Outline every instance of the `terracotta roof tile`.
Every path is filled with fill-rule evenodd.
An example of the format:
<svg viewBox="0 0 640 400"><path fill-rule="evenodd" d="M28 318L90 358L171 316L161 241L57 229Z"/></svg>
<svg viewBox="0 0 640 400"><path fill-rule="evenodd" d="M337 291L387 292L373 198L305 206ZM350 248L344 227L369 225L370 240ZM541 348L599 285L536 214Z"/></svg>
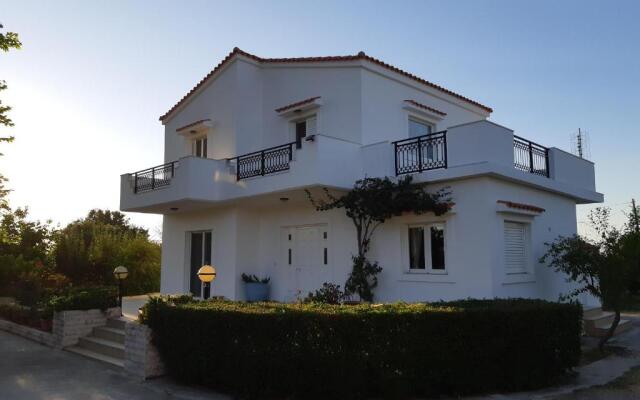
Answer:
<svg viewBox="0 0 640 400"><path fill-rule="evenodd" d="M403 100L406 102L411 104L415 106L437 114L442 116L446 116L448 114L446 113L441 111L420 103L414 100Z"/></svg>
<svg viewBox="0 0 640 400"><path fill-rule="evenodd" d="M290 109L310 103L316 100L321 98L321 96L316 96L290 104L280 107L275 109L275 111L279 113Z"/></svg>
<svg viewBox="0 0 640 400"><path fill-rule="evenodd" d="M238 55L241 55L260 63L303 63L326 62L337 62L346 61L365 60L402 75L418 82L481 108L488 112L493 112L491 108L442 87L377 59L360 52L356 55L313 57L279 58L262 58L246 52L236 47L211 71L202 79L166 113L159 118L163 122L174 111L181 105L195 92L205 84L207 80L211 77L234 57Z"/></svg>
<svg viewBox="0 0 640 400"><path fill-rule="evenodd" d="M541 213L546 211L544 210L546 209L535 206L527 204L522 203L518 203L504 200L497 200L497 203L506 205L506 206L510 208L519 209L536 212Z"/></svg>

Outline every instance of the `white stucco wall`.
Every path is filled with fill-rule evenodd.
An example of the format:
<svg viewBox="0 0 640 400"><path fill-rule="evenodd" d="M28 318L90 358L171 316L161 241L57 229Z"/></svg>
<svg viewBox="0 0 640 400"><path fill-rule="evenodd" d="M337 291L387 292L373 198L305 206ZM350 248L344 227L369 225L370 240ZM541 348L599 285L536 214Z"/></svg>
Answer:
<svg viewBox="0 0 640 400"><path fill-rule="evenodd" d="M537 262L545 250L544 244L560 235L570 235L576 232L575 202L568 198L489 177L481 177L448 183L455 206L452 212L440 217L430 214L401 216L388 221L377 231L368 258L378 261L383 268L375 298L380 301L425 301L448 300L471 297L483 298L502 297L535 297L557 300L559 294L569 290L563 277ZM341 210L317 212L304 199L293 202L240 203L223 208L166 216L163 234L162 293L188 292L188 248L185 240L189 231L213 230L213 263L218 270L218 277L213 287L213 293L233 299L244 299L240 276L242 272L271 277L271 298L280 301L291 301L303 296L326 281L343 285L351 268L351 255L356 253L355 231L351 222ZM408 225L442 221L445 225L447 274L427 274L408 271ZM301 273L287 263L284 228L309 225L326 225L328 233L329 264L309 273ZM506 219L531 223L531 251L528 255L532 268L532 274L516 278L505 276L502 222ZM516 210L505 214L497 208L497 199L534 205L548 210L536 216L523 215ZM435 191L444 185L434 185L428 189Z"/></svg>
<svg viewBox="0 0 640 400"><path fill-rule="evenodd" d="M455 103L445 100L445 96L438 97L424 89L420 89L412 82L400 79L393 80L367 69L362 69L361 73L362 85L362 144L370 144L385 140L394 141L408 138L408 121L410 116L433 123L436 131L444 130L452 126L486 119L486 113L483 115L462 106L460 102ZM406 110L404 106L404 100L414 100L420 103L446 113L442 119L432 119L422 114Z"/></svg>
<svg viewBox="0 0 640 400"><path fill-rule="evenodd" d="M398 76L390 80L388 71L369 64L359 62L326 64L264 65L239 57L228 63L216 77L187 101L165 125L165 163L190 154L189 140L177 134L176 129L202 119L212 119L213 125L208 134L210 158L218 159L231 157L286 143L294 140L291 122L305 114L283 118L274 109L308 98L321 96L323 104L319 109L308 112L318 116L318 133L360 144L369 144L384 140L398 140L408 137L408 115L418 115L403 108L403 100L412 99L448 114L435 123L437 131L451 126L486 119L488 113L455 98L424 87L412 80Z"/></svg>

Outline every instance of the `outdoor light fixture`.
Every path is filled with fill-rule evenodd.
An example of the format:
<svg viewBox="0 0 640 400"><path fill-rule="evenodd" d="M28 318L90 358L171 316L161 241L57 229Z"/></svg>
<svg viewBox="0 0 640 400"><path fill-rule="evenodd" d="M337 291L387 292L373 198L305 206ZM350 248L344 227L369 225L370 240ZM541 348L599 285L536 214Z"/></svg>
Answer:
<svg viewBox="0 0 640 400"><path fill-rule="evenodd" d="M122 290L123 282L128 276L128 270L126 267L122 266L118 266L114 269L113 274L115 278L118 282L118 302L121 312L121 317L122 315Z"/></svg>
<svg viewBox="0 0 640 400"><path fill-rule="evenodd" d="M211 282L216 279L217 274L216 270L213 266L209 265L204 265L198 270L197 275L202 283L202 298L206 300L210 297L210 292Z"/></svg>

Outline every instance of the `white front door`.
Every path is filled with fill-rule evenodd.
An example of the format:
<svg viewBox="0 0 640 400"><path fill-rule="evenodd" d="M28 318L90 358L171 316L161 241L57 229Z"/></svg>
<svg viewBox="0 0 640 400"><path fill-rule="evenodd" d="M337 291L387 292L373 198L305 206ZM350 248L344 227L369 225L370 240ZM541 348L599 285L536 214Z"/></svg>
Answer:
<svg viewBox="0 0 640 400"><path fill-rule="evenodd" d="M304 298L311 292L320 288L324 282L330 282L328 235L327 225L313 225L287 228L286 238L285 243L286 247L285 252L286 263L289 270L290 293L295 297Z"/></svg>

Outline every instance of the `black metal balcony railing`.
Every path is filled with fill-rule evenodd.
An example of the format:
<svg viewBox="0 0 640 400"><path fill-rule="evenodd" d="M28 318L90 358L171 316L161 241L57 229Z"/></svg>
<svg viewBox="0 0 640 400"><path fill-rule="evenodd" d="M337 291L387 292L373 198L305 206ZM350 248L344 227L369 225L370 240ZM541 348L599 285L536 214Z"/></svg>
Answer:
<svg viewBox="0 0 640 400"><path fill-rule="evenodd" d="M537 175L549 177L549 171L548 148L518 136L514 136L514 165L516 169Z"/></svg>
<svg viewBox="0 0 640 400"><path fill-rule="evenodd" d="M133 173L134 185L134 193L137 193L149 191L169 185L171 180L174 176L174 175L178 162L174 161L168 163Z"/></svg>
<svg viewBox="0 0 640 400"><path fill-rule="evenodd" d="M297 142L291 142L286 144L269 148L255 152L243 155L230 159L231 160L236 159L236 176L237 180L258 176L262 176L281 171L289 170L293 154L293 146Z"/></svg>
<svg viewBox="0 0 640 400"><path fill-rule="evenodd" d="M419 172L435 169L443 168L447 168L447 148L446 135L447 131L443 131L393 142L395 151L395 165L396 175Z"/></svg>

